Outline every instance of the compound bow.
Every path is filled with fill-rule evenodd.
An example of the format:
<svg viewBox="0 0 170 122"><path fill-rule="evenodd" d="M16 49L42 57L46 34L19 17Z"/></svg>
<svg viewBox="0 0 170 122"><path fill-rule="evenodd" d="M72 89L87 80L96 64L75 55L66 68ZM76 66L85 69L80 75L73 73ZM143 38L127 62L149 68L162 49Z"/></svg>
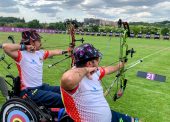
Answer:
<svg viewBox="0 0 170 122"><path fill-rule="evenodd" d="M129 53L130 54L132 58L133 56L133 55L135 52L133 48L132 49L128 49L128 45L126 40L128 36L129 38L130 34L130 31L129 26L127 22L122 22L122 21L120 18L118 22L118 27L121 28L122 24L124 28L123 33L122 35L121 33L120 40L120 48L119 61L123 62L127 62ZM115 80L113 80L113 81L106 91L105 90L104 96L107 96L110 92L110 91L113 86L116 81L117 83L117 88L115 93L113 97L114 102L115 101L120 98L123 94L125 90L127 82L127 79L125 77L125 71L126 71L125 67L124 67L120 68L120 69L117 74ZM120 84L120 88L118 88L119 82Z"/></svg>
<svg viewBox="0 0 170 122"><path fill-rule="evenodd" d="M78 29L78 26L77 21L66 21L66 26L68 30L68 32L70 35L71 39L71 43L69 45L69 49L73 49L72 50L75 48L76 44L75 45L76 41L79 41L83 43L84 41L84 39L83 38L78 40L75 39L75 31L77 27ZM69 58L71 58L71 67L75 65L74 64L73 51L69 52L68 50L69 54L70 55L66 55L66 57L60 60L55 63L52 64L48 66L49 68L56 65L57 64Z"/></svg>

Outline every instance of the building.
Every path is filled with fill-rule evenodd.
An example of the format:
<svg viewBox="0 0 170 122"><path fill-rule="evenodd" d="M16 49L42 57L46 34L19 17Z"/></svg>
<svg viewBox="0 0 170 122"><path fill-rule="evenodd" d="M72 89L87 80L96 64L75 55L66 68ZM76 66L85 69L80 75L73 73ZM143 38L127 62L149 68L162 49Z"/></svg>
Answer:
<svg viewBox="0 0 170 122"><path fill-rule="evenodd" d="M106 26L104 25L116 26L116 23L112 21L99 19L91 18L84 18L84 24L87 25L92 25L90 24L95 25L101 25Z"/></svg>

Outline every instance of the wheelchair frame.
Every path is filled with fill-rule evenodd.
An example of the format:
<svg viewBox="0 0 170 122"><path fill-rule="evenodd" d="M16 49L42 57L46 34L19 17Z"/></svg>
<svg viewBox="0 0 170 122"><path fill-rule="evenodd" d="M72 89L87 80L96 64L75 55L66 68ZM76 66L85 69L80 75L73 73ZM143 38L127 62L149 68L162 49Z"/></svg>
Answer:
<svg viewBox="0 0 170 122"><path fill-rule="evenodd" d="M12 78L13 84L11 84L6 80L2 77L0 77L0 81L1 91L3 96L6 97L6 101L3 105L0 112L0 122L6 122L10 121L15 122L53 122L73 122L73 120L65 113L60 117L62 118L58 118L58 111L54 112L53 112L48 108L47 108L44 106L39 106L26 95L26 97L25 98L21 98L19 95L20 91L19 89L20 83L20 78L18 77L14 77L11 75L7 75L6 77ZM11 86L11 90L8 89L8 85Z"/></svg>

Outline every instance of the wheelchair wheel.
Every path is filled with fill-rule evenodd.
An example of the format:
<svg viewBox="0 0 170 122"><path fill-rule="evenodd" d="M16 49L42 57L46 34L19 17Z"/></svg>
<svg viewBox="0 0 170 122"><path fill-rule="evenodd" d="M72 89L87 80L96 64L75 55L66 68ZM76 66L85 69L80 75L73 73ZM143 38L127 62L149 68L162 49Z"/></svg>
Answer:
<svg viewBox="0 0 170 122"><path fill-rule="evenodd" d="M13 98L9 100L2 106L1 113L1 122L38 122L39 120L38 115L37 117L36 113L29 103L22 99L18 98Z"/></svg>

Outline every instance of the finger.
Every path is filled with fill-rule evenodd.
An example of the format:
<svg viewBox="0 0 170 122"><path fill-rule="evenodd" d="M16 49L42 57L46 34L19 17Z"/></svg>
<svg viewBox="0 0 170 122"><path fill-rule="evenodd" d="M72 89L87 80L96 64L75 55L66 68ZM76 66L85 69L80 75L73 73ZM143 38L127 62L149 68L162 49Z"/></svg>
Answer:
<svg viewBox="0 0 170 122"><path fill-rule="evenodd" d="M97 71L97 67L93 67L92 71L94 72Z"/></svg>
<svg viewBox="0 0 170 122"><path fill-rule="evenodd" d="M86 75L88 79L92 80L92 75L90 73Z"/></svg>

